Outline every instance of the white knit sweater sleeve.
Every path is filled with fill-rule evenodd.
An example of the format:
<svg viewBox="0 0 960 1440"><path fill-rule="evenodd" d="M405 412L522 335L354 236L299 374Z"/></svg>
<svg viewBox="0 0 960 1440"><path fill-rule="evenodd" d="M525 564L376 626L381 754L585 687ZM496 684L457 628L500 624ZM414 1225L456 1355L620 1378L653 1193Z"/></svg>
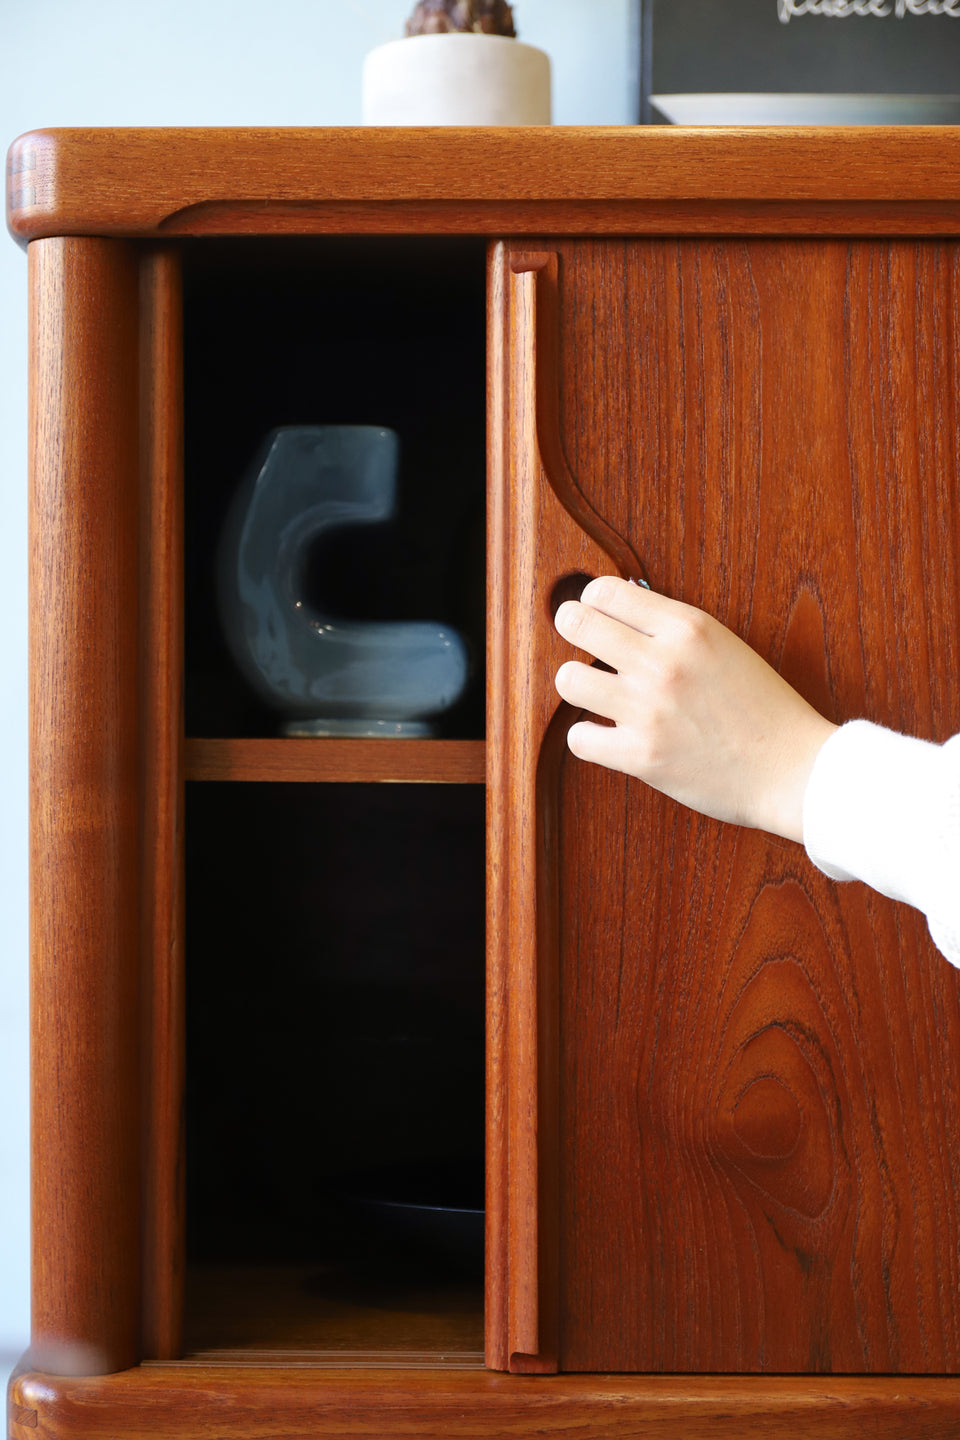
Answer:
<svg viewBox="0 0 960 1440"><path fill-rule="evenodd" d="M859 879L885 895L909 903L925 913L934 942L951 963L960 967L960 734L940 746L896 733L861 719L841 726L826 742L817 756L805 793L803 816L804 843L811 860L833 880Z"/></svg>

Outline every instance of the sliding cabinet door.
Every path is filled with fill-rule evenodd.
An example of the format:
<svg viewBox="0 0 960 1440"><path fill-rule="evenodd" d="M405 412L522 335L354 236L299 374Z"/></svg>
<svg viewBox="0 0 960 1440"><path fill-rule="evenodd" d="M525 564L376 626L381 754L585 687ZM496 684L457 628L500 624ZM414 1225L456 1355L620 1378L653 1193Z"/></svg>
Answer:
<svg viewBox="0 0 960 1440"><path fill-rule="evenodd" d="M861 716L938 741L960 729L960 358L960 245L938 241L709 238L497 246L491 261L491 324L490 1105L490 1364L517 1370L957 1373L960 1361L960 977L934 949L919 913L820 875L798 845L702 819L638 783L574 760L562 742L573 712L558 707L551 676L568 651L552 634L550 607L598 570L645 573L656 590L705 608L735 630L831 719Z"/></svg>

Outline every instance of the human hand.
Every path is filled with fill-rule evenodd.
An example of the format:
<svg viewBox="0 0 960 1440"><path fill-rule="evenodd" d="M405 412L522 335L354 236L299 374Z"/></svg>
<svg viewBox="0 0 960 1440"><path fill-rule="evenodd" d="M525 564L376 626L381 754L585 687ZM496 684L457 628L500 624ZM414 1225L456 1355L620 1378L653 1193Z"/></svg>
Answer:
<svg viewBox="0 0 960 1440"><path fill-rule="evenodd" d="M584 720L571 726L567 742L575 756L633 775L682 803L709 816L802 841L802 797L819 748L837 727L820 715L741 639L704 612L614 577L602 577L588 583L579 601L567 601L558 608L555 627L564 638L613 668L613 674L574 660L565 663L556 674L556 687L564 701L614 722L614 727Z"/></svg>

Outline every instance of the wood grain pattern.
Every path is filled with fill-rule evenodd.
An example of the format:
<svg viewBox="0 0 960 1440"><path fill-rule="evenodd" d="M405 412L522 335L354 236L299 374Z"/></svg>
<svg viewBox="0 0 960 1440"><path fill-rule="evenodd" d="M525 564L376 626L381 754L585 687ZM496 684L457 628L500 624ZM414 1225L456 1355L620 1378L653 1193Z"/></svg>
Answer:
<svg viewBox="0 0 960 1440"><path fill-rule="evenodd" d="M856 886L837 887L813 869L799 847L692 816L639 784L565 759L559 781L561 880L561 1367L575 1370L949 1372L960 1370L960 1147L960 977L932 948L921 916ZM933 739L960 731L957 350L960 254L953 242L613 242L562 246L562 434L573 471L588 497L641 551L654 586L718 614L834 719L860 715Z"/></svg>
<svg viewBox="0 0 960 1440"><path fill-rule="evenodd" d="M554 819L540 798L558 749L551 733L560 704L552 680L563 647L549 621L556 586L618 566L624 574L637 573L638 561L577 490L566 467L556 425L556 257L548 252L510 253L502 245L493 252L490 282L490 553L488 573L489 695L488 726L488 1097L488 1364L518 1370L551 1370L557 1363L555 1166L558 1146L556 1098L547 1078L556 1072L557 1000L548 980L555 971L556 892Z"/></svg>
<svg viewBox="0 0 960 1440"><path fill-rule="evenodd" d="M188 1313L184 1336L184 1359L200 1364L282 1362L284 1356L299 1363L382 1368L392 1353L405 1367L414 1364L414 1355L426 1369L444 1365L483 1366L483 1298L480 1284L428 1276L419 1281L412 1275L354 1274L326 1265L237 1265L207 1264L191 1266L188 1277Z"/></svg>
<svg viewBox="0 0 960 1440"><path fill-rule="evenodd" d="M57 1373L121 1369L138 1359L139 1309L137 1007L138 1003L137 618L137 339L138 267L133 249L120 241L43 240L31 246L30 529L31 597L31 789L33 1361Z"/></svg>
<svg viewBox="0 0 960 1440"><path fill-rule="evenodd" d="M301 233L366 229L500 234L627 233L667 227L824 229L838 232L957 229L960 219L960 127L683 129L679 127L495 127L483 128L173 129L31 131L14 142L8 157L8 216L12 231L22 239L81 232L149 237L163 233Z"/></svg>
<svg viewBox="0 0 960 1440"><path fill-rule="evenodd" d="M434 1348L423 1350L384 1347L353 1350L339 1343L339 1335L334 1335L335 1345L273 1348L214 1348L189 1353L176 1362L177 1366L246 1368L258 1367L361 1371L372 1370L481 1370L485 1369L483 1349L470 1350ZM482 1317L478 1312L474 1329L482 1332Z"/></svg>
<svg viewBox="0 0 960 1440"><path fill-rule="evenodd" d="M240 738L213 739L191 738L186 741L186 778L191 781L373 782L418 783L485 783L485 746L484 741L290 738Z"/></svg>
<svg viewBox="0 0 960 1440"><path fill-rule="evenodd" d="M98 1379L58 1380L25 1373L14 1382L10 1401L38 1424L10 1428L11 1440L210 1440L306 1440L316 1436L379 1439L386 1435L419 1440L447 1440L452 1437L556 1436L576 1440L714 1440L736 1434L739 1440L861 1440L929 1440L956 1435L960 1429L960 1402L954 1382L912 1377L831 1380L774 1378L565 1376L517 1377L486 1372L328 1371L290 1367L194 1367L157 1365Z"/></svg>
<svg viewBox="0 0 960 1440"><path fill-rule="evenodd" d="M179 1354L183 1304L185 1213L184 1158L184 918L183 475L182 302L179 253L172 248L147 250L140 262L140 525L141 618L139 644L141 665L141 941L143 1033L142 1057L143 1275L143 1355L166 1360Z"/></svg>
<svg viewBox="0 0 960 1440"><path fill-rule="evenodd" d="M805 235L934 234L955 235L960 227L960 202L783 200L740 201L681 199L672 201L603 199L528 200L324 201L203 202L178 211L159 227L156 234L189 236L351 234L520 236L535 234L540 237L579 235L712 234L719 233Z"/></svg>

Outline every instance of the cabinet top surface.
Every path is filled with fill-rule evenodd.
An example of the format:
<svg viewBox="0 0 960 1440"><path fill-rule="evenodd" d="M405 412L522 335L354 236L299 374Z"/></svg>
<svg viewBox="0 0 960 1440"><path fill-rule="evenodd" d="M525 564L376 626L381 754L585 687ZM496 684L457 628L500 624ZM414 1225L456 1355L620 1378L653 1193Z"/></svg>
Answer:
<svg viewBox="0 0 960 1440"><path fill-rule="evenodd" d="M960 233L960 127L687 127L283 128L52 129L29 132L11 144L7 166L8 225L18 241L61 235L151 237L206 234L336 233L357 229L387 233L598 233L675 227L726 229L725 215L752 213L757 221L803 207L806 230L831 228L830 207L871 214L875 230L910 208L914 227Z"/></svg>

